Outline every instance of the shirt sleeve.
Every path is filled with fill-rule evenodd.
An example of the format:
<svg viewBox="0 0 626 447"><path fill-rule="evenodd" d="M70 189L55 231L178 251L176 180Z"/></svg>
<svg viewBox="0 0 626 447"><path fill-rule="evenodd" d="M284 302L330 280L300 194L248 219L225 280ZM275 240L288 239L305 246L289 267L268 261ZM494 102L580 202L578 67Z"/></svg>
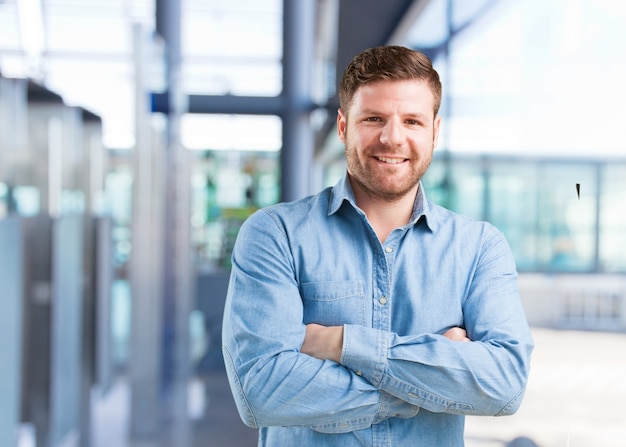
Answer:
<svg viewBox="0 0 626 447"><path fill-rule="evenodd" d="M231 276L224 313L222 341L227 375L239 413L244 423L252 427L275 426L303 426L324 432L337 433L366 428L389 417L413 417L420 408L380 389L348 368L330 360L323 361L301 353L300 349L304 340L303 307L295 275L292 257L286 237L278 221L264 210L252 215L241 228L233 251Z"/></svg>
<svg viewBox="0 0 626 447"><path fill-rule="evenodd" d="M465 327L471 342L452 341L438 334L401 335L356 325L345 325L341 364L359 373L378 388L406 401L430 411L474 415L506 415L514 413L520 405L528 377L533 341L519 297L516 269L509 246L501 233L491 226L483 241L467 296L463 301L462 308Z"/></svg>

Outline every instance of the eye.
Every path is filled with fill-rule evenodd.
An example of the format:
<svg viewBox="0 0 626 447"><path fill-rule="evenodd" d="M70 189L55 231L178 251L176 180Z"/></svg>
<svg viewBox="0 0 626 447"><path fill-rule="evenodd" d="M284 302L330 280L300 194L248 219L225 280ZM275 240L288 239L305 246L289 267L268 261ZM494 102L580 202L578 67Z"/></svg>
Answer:
<svg viewBox="0 0 626 447"><path fill-rule="evenodd" d="M370 117L368 117L363 120L366 122L380 122L381 120L381 118L374 116Z"/></svg>
<svg viewBox="0 0 626 447"><path fill-rule="evenodd" d="M406 123L412 126L417 126L421 125L421 122L415 119L408 119L407 118Z"/></svg>

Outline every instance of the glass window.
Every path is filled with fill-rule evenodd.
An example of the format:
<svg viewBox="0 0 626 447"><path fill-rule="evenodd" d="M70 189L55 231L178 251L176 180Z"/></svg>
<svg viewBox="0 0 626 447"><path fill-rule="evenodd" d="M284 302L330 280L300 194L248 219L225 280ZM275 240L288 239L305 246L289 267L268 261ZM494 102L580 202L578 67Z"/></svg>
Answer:
<svg viewBox="0 0 626 447"><path fill-rule="evenodd" d="M626 202L626 165L573 161L554 162L536 158L518 159L494 156L474 157L452 154L447 158L437 157L423 180L429 198L439 204L469 217L490 222L504 233L510 245L519 271L572 272L593 272L597 271L620 272L626 270L626 256L620 248L626 245L626 218L621 214L620 205ZM598 203L598 178L602 178L601 199Z"/></svg>
<svg viewBox="0 0 626 447"><path fill-rule="evenodd" d="M553 271L591 271L595 269L596 196L596 165L591 163L587 164L561 164L552 163L540 165L536 192L538 196L538 268ZM580 184L581 194L579 200L576 189L576 183Z"/></svg>
<svg viewBox="0 0 626 447"><path fill-rule="evenodd" d="M587 155L592 149L595 154L623 154L624 138L621 124L626 118L626 92L622 81L626 76L626 59L620 56L626 52L626 29L623 25L626 9L623 2L608 1L559 1L529 0L521 2L501 2L432 0L408 34L407 45L424 49L432 55L437 69L441 71L446 97L443 110L449 115L444 122L448 130L442 137L442 144L451 151L471 153ZM447 16L446 5L452 5L452 26L455 32L447 48L445 44ZM591 61L580 55L593 55ZM449 47L449 57L444 53Z"/></svg>
<svg viewBox="0 0 626 447"><path fill-rule="evenodd" d="M626 272L626 213L624 213L624 207L626 203L626 163L612 164L604 166L601 177L600 218L599 247L599 260L601 269L608 272Z"/></svg>
<svg viewBox="0 0 626 447"><path fill-rule="evenodd" d="M209 114L184 114L181 121L181 137L183 146L190 149L203 150L223 150L230 151L234 150L255 151L279 151L282 145L282 121L279 117L271 115L243 115Z"/></svg>
<svg viewBox="0 0 626 447"><path fill-rule="evenodd" d="M425 189L428 199L439 205L450 208L448 203L449 191L449 158L446 153L436 151L434 155L433 160L428 170L422 179L422 183Z"/></svg>
<svg viewBox="0 0 626 447"><path fill-rule="evenodd" d="M182 49L183 55L182 78L182 86L185 93L194 94L273 96L280 94L282 87L282 2L278 0L233 0L226 2L199 0L185 0L183 4Z"/></svg>
<svg viewBox="0 0 626 447"><path fill-rule="evenodd" d="M505 161L501 162L495 161L489 164L490 168L488 174L488 210L486 218L504 233L516 258L518 270L530 270L537 267L538 242L537 234L538 180L538 171L536 163Z"/></svg>
<svg viewBox="0 0 626 447"><path fill-rule="evenodd" d="M467 161L462 159L453 161L450 166L451 171L448 177L447 182L450 188L450 194L449 201L450 207L460 214L476 219L480 220L484 219L485 191L485 178L483 172L482 166L479 160Z"/></svg>

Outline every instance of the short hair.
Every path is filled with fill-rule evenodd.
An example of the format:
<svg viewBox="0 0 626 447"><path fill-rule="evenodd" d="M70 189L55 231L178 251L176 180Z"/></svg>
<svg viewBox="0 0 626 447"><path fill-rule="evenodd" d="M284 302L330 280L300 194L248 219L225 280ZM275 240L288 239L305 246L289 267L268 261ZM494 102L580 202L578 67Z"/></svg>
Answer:
<svg viewBox="0 0 626 447"><path fill-rule="evenodd" d="M340 106L344 113L348 113L348 109L355 93L360 86L373 82L387 80L425 80L430 87L434 97L434 116L438 114L442 96L442 89L439 76L431 61L424 53L404 47L390 45L371 48L364 51L353 58L344 71L339 88L339 96Z"/></svg>

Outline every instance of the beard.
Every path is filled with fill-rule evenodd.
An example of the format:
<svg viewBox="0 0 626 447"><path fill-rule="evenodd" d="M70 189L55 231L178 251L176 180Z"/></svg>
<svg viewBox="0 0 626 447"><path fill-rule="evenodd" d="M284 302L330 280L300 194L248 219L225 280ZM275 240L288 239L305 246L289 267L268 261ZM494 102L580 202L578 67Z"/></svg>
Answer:
<svg viewBox="0 0 626 447"><path fill-rule="evenodd" d="M429 151L416 158L413 154L410 160L403 162L409 165L402 168L401 172L395 172L390 168L391 173L386 171L385 167L380 165L368 155L360 154L346 137L345 144L345 152L349 178L358 185L361 190L371 198L376 198L388 201L395 201L414 191L419 182L430 166L434 144ZM378 148L367 148L363 154L383 153L392 154L392 150Z"/></svg>

